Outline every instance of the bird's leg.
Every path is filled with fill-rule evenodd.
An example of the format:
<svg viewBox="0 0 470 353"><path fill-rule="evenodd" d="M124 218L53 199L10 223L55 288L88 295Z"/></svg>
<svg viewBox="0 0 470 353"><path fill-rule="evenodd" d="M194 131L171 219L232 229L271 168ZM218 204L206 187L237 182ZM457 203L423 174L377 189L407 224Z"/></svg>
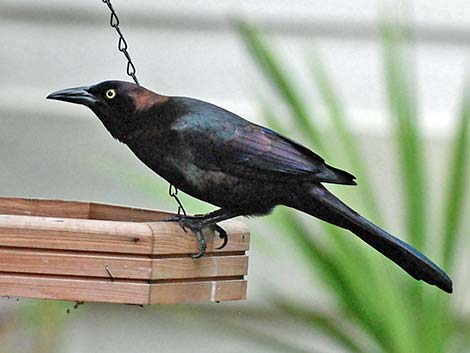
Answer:
<svg viewBox="0 0 470 353"><path fill-rule="evenodd" d="M198 248L199 252L194 255L190 255L194 258L200 257L205 254L206 244L202 234L203 227L211 227L211 229L218 233L220 238L223 239L223 243L218 249L225 247L228 242L228 237L226 231L216 223L241 215L241 213L222 209L220 209L206 214L194 216L176 215L165 220L171 222L179 222L179 223L183 229L189 228L195 233L198 241Z"/></svg>

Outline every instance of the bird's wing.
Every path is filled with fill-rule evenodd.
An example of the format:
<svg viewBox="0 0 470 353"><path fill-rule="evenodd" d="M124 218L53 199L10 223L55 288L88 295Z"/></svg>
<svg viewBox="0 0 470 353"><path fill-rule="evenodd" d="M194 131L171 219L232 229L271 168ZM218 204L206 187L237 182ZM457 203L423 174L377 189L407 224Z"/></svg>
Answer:
<svg viewBox="0 0 470 353"><path fill-rule="evenodd" d="M177 131L180 142L186 145L192 152L194 162L198 167L210 170L219 170L234 175L266 180L274 179L278 180L282 177L292 178L293 176L315 181L345 184L355 184L353 175L327 165L322 158L305 147L264 127L249 122L230 112L220 109L213 114L202 116L198 114L190 114L180 117L171 128Z"/></svg>

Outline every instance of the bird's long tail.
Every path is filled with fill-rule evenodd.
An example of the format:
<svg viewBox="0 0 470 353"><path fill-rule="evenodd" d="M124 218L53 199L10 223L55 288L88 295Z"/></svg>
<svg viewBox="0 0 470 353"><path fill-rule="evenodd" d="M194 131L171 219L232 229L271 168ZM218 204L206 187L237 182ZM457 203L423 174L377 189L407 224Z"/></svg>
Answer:
<svg viewBox="0 0 470 353"><path fill-rule="evenodd" d="M332 194L323 186L319 184L309 186L308 192L303 194L302 198L295 200L290 206L328 222L351 231L368 244L397 264L417 280L422 280L430 284L434 285L447 292L452 294L452 281L447 274L423 254L408 244L393 236L369 221L350 208Z"/></svg>

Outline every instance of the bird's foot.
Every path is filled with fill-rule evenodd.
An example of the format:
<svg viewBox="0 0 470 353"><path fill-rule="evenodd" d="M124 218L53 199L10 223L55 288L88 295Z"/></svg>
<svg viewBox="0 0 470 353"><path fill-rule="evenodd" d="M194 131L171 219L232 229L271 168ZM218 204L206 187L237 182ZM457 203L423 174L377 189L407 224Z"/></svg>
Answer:
<svg viewBox="0 0 470 353"><path fill-rule="evenodd" d="M204 221L204 217L199 215L193 216L176 215L164 220L170 222L178 222L182 229L186 232L187 228L193 231L196 236L198 243L198 253L189 256L193 258L197 258L202 257L205 253L207 246L202 232L205 227L210 227L213 231L218 233L220 239L223 239L223 244L215 249L222 249L227 245L228 241L228 236L225 230L217 224L213 223L208 223Z"/></svg>

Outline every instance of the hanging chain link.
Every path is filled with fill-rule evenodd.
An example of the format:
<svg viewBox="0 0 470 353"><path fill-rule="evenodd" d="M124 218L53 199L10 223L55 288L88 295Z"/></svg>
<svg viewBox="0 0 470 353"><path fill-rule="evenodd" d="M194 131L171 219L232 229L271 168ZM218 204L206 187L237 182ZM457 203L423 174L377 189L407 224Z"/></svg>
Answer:
<svg viewBox="0 0 470 353"><path fill-rule="evenodd" d="M110 18L110 26L115 29L119 36L118 46L118 50L123 53L127 60L127 73L134 81L138 85L140 85L136 76L136 69L129 54L127 50L128 49L128 45L119 27L120 21L112 5L110 0L102 0L108 7L111 13Z"/></svg>
<svg viewBox="0 0 470 353"><path fill-rule="evenodd" d="M110 26L115 29L119 36L118 45L118 50L123 53L127 60L127 73L134 81L138 85L140 85L136 76L136 68L132 60L128 51L128 44L126 40L119 27L120 21L111 3L111 0L101 0L109 9L111 13L110 18ZM176 202L178 206L178 215L181 215L181 213L185 216L187 215L186 211L183 205L178 196L178 189L174 185L170 183L169 186L169 194Z"/></svg>
<svg viewBox="0 0 470 353"><path fill-rule="evenodd" d="M178 209L177 214L181 216L181 212L184 216L188 216L187 215L185 208L184 208L182 203L178 197L178 190L174 185L170 183L169 186L169 195L174 198L178 205Z"/></svg>

